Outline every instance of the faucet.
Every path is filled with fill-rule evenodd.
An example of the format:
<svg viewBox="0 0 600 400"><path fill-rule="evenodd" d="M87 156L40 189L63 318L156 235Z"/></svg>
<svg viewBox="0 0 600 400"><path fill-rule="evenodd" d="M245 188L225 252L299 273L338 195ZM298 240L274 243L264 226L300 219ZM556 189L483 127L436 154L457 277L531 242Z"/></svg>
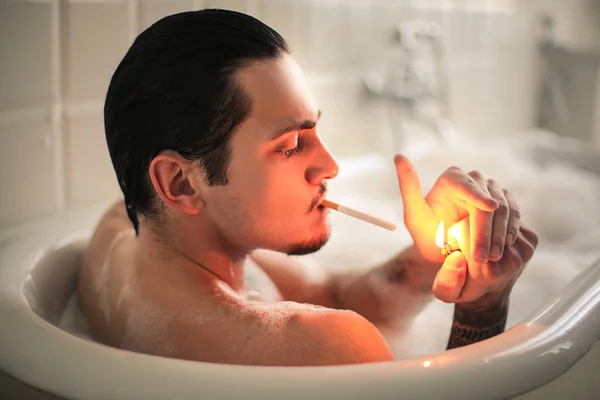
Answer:
<svg viewBox="0 0 600 400"><path fill-rule="evenodd" d="M388 58L380 69L373 71L365 77L364 83L367 95L371 97L384 99L393 106L392 112L399 114L404 117L403 121L409 120L440 136L444 139L449 139L456 134L451 120L446 71L443 67L441 41L441 30L438 24L420 21L407 21L396 25L392 35L392 44ZM434 70L430 71L420 65L421 59L421 54L426 46L430 48L434 62ZM432 71L435 76L435 83L431 82Z"/></svg>

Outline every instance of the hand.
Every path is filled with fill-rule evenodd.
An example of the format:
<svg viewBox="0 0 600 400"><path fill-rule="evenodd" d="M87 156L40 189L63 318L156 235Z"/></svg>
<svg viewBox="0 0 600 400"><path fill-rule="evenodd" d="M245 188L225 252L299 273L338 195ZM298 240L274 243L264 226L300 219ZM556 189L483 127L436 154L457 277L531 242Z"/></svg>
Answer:
<svg viewBox="0 0 600 400"><path fill-rule="evenodd" d="M502 189L492 180L487 180L476 170L468 174L456 167L449 168L438 178L430 192L424 197L422 193L419 178L412 164L404 156L398 155L394 158L404 205L404 216L405 224L419 251L426 260L440 264L444 263L444 258L435 242L435 234L441 219L447 227L467 217L471 219L470 230L470 246L466 254L475 262L484 264L490 261L497 261L502 258L505 246L514 244L519 230L520 216L518 207L510 193Z"/></svg>
<svg viewBox="0 0 600 400"><path fill-rule="evenodd" d="M499 261L482 264L474 262L467 256L470 244L469 235L469 217L449 229L457 240L462 252L455 252L448 256L438 273L433 284L433 292L438 299L450 303L470 303L474 305L479 304L483 306L496 305L507 300L514 284L533 255L538 243L538 237L534 232L521 224L519 231L513 244L505 248L502 257Z"/></svg>

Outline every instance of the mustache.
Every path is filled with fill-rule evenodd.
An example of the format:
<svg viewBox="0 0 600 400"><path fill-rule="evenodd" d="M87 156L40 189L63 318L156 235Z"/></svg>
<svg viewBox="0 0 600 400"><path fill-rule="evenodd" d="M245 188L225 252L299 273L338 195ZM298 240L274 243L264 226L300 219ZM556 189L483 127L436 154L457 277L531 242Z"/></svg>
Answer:
<svg viewBox="0 0 600 400"><path fill-rule="evenodd" d="M320 203L324 198L327 191L327 183L323 182L320 187L319 194L312 201L308 210L308 213L312 212Z"/></svg>

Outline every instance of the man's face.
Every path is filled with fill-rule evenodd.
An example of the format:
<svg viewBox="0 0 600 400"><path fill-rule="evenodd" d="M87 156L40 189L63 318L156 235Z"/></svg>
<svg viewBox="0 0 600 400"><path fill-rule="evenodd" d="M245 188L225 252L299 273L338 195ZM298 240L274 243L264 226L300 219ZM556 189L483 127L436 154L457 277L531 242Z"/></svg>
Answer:
<svg viewBox="0 0 600 400"><path fill-rule="evenodd" d="M228 182L225 186L205 188L204 195L208 215L221 234L231 243L244 249L264 248L291 254L305 254L318 250L326 243L330 232L326 209L318 205L325 195L326 180L336 177L338 170L338 165L317 134L316 126L320 113L301 70L292 58L286 55L282 60L256 63L238 73L237 78L252 102L252 110L248 118L233 135L231 141L231 157L227 174Z"/></svg>

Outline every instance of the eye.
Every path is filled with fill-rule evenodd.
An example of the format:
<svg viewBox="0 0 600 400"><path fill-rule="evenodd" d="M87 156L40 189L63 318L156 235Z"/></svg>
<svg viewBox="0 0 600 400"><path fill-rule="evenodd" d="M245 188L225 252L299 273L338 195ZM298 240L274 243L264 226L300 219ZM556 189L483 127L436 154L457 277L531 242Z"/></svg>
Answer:
<svg viewBox="0 0 600 400"><path fill-rule="evenodd" d="M284 158L288 158L299 152L300 150L298 146L295 147L286 151L279 151L279 152Z"/></svg>
<svg viewBox="0 0 600 400"><path fill-rule="evenodd" d="M296 134L292 140L287 141L277 148L275 152L279 154L285 158L289 158L294 155L301 151L303 147L303 140L300 135Z"/></svg>

